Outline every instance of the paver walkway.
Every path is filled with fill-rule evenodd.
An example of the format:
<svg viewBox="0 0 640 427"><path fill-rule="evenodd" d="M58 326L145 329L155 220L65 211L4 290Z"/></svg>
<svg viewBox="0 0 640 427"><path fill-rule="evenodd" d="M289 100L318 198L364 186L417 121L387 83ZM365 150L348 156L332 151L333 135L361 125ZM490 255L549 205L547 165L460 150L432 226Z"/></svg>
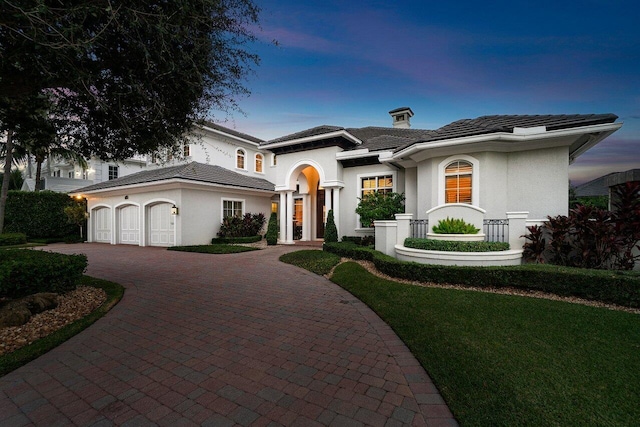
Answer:
<svg viewBox="0 0 640 427"><path fill-rule="evenodd" d="M313 426L408 425L449 426L457 424L430 379L407 348L378 316L347 292L322 277L278 261L279 255L297 248L278 246L256 252L228 255L212 255L167 251L163 249L100 244L52 245L46 249L66 253L87 253L89 260L88 274L123 284L126 288L124 299L101 320L51 352L0 379L0 426L40 425L127 426L158 425L260 426L271 425Z"/></svg>

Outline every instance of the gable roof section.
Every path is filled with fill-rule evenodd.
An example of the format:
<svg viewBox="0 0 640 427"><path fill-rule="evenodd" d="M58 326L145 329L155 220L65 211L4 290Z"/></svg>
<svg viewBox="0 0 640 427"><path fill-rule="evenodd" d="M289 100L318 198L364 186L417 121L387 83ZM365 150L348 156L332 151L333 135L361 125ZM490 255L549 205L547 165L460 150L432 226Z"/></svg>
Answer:
<svg viewBox="0 0 640 427"><path fill-rule="evenodd" d="M243 133L214 123L212 122L206 121L202 124L204 126L232 136L252 142L258 144L265 142L263 140L248 134Z"/></svg>
<svg viewBox="0 0 640 427"><path fill-rule="evenodd" d="M609 188L606 184L607 178L617 173L611 173L592 180L583 184L579 185L575 187L575 193L577 197L607 196L609 195Z"/></svg>
<svg viewBox="0 0 640 427"><path fill-rule="evenodd" d="M74 193L88 193L96 191L141 184L158 182L179 179L190 181L236 187L249 189L269 191L274 191L275 187L274 184L264 179L247 176L227 169L220 166L204 164L196 162L192 162L187 164L144 171L122 177L117 179L106 181L75 190Z"/></svg>

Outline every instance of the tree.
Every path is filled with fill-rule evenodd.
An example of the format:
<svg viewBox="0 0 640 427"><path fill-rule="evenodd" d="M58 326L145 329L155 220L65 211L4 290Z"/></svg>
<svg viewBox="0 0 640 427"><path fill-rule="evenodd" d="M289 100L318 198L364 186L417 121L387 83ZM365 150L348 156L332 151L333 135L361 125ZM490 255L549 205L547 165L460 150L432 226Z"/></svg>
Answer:
<svg viewBox="0 0 640 427"><path fill-rule="evenodd" d="M277 216L276 212L272 212L268 223L266 236L266 240L268 245L277 245L278 230L277 221Z"/></svg>
<svg viewBox="0 0 640 427"><path fill-rule="evenodd" d="M251 27L258 22L258 9L251 0L194 0L172 1L124 0L96 0L89 2L70 0L3 0L0 4L0 124L7 135L7 148L13 143L13 134L26 129L22 121L38 116L33 109L43 107L56 135L65 135L65 147L87 158L94 154L104 159L123 159L138 154L149 154L161 148L171 149L185 141L194 125L209 117L213 109L225 111L237 109L236 96L248 94L243 82L259 58L248 50L247 44L255 40ZM3 209L0 205L0 226Z"/></svg>
<svg viewBox="0 0 640 427"><path fill-rule="evenodd" d="M375 220L393 220L395 213L404 213L404 202L405 198L404 193L384 193L376 191L368 194L361 198L355 212L359 215L363 227L372 227Z"/></svg>

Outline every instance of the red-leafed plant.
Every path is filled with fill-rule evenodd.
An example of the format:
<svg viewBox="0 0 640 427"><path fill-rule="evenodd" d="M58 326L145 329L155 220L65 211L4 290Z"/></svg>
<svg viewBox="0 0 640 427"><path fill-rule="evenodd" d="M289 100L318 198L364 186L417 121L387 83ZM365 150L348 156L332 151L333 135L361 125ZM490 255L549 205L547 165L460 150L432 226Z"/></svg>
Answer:
<svg viewBox="0 0 640 427"><path fill-rule="evenodd" d="M548 221L542 226L527 227L530 233L524 236L527 240L524 246L524 258L539 263L546 262L554 264L585 268L631 270L640 256L636 254L640 249L640 183L625 183L627 184L615 187L613 202L614 210L610 211L590 206L579 205L570 211L568 216L548 217Z"/></svg>

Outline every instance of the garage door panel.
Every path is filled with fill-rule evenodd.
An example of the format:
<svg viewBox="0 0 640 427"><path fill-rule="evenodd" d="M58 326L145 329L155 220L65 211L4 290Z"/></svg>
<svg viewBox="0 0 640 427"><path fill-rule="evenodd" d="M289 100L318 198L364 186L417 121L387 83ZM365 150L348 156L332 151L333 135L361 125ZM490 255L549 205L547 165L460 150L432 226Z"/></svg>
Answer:
<svg viewBox="0 0 640 427"><path fill-rule="evenodd" d="M93 215L94 237L94 241L98 242L107 243L111 242L111 208L102 208L94 210Z"/></svg>
<svg viewBox="0 0 640 427"><path fill-rule="evenodd" d="M119 221L120 231L120 243L125 244L139 244L139 208L136 206L127 206L120 209Z"/></svg>
<svg viewBox="0 0 640 427"><path fill-rule="evenodd" d="M151 246L172 246L175 244L174 231L175 227L174 218L171 214L171 204L167 203L162 203L151 206L149 209L149 241Z"/></svg>

